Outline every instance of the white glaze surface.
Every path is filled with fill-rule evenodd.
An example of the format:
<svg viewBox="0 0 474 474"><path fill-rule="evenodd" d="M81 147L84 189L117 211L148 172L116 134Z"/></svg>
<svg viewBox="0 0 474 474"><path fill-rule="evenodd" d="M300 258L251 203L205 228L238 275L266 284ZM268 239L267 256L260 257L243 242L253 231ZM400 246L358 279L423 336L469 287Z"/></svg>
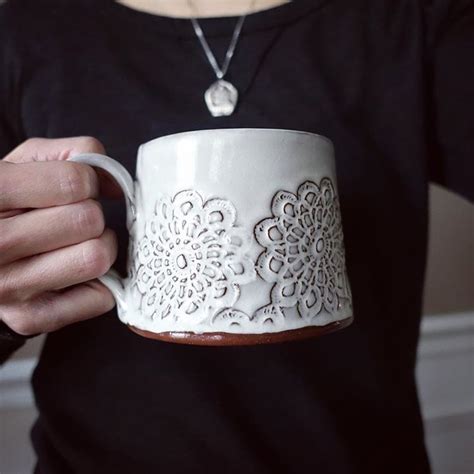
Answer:
<svg viewBox="0 0 474 474"><path fill-rule="evenodd" d="M129 275L120 289L114 277L104 279L117 296L119 317L123 322L151 332L186 331L198 333L214 332L253 333L276 332L310 326L320 326L352 316L351 294L346 274L332 143L327 138L304 132L267 129L222 129L181 133L156 139L139 148L133 214L129 219L131 239Z"/></svg>

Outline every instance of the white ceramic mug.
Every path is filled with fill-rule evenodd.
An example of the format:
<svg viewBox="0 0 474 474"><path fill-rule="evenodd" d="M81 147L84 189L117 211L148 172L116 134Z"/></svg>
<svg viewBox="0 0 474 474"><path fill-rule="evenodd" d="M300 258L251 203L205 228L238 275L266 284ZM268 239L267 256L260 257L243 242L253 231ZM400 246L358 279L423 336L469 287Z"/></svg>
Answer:
<svg viewBox="0 0 474 474"><path fill-rule="evenodd" d="M138 152L137 177L135 182L121 164L106 156L89 153L70 159L104 169L114 177L123 189L127 204L127 225L130 235L128 276L121 279L114 270L100 279L114 293L120 319L141 335L161 339L200 344L241 344L278 341L333 331L349 324L352 319L352 299L346 271L341 217L338 199L333 145L328 138L306 132L272 129L220 129L187 132L161 137L141 145Z"/></svg>

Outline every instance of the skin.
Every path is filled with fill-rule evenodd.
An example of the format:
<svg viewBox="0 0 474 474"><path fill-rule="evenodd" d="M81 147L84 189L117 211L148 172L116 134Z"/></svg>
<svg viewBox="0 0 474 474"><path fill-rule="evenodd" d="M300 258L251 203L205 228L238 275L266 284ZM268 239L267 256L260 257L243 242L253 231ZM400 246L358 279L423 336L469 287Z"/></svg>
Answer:
<svg viewBox="0 0 474 474"><path fill-rule="evenodd" d="M121 192L111 178L87 165L65 161L68 157L87 152L107 154L103 144L91 136L56 139L31 138L20 145L0 161L0 320L14 331L25 336L54 331L70 324L102 315L115 306L113 295L97 279L109 270L117 256L117 242L114 233L106 227L101 207L97 200L100 194L119 197ZM123 0L126 6L151 13L176 17L188 17L192 14L186 0ZM238 15L249 11L250 0L194 0L198 16L227 16ZM280 0L256 0L253 11L274 7L287 2Z"/></svg>
<svg viewBox="0 0 474 474"><path fill-rule="evenodd" d="M0 162L0 319L19 334L30 335L53 331L66 325L100 315L113 308L114 300L110 292L96 280L109 269L116 258L117 246L116 239L112 231L106 228L101 208L96 199L99 195L101 184L99 177L90 166L64 161L70 156L84 152L105 153L104 148L100 142L90 137L78 137L62 139L31 138L15 149Z"/></svg>
<svg viewBox="0 0 474 474"><path fill-rule="evenodd" d="M189 18L190 16L203 17L236 16L246 13L251 13L275 7L289 2L289 0L255 0L253 3L252 0L191 0L191 8L188 0L120 0L119 3L141 11L154 14L174 17L179 18ZM196 8L193 10L192 5Z"/></svg>

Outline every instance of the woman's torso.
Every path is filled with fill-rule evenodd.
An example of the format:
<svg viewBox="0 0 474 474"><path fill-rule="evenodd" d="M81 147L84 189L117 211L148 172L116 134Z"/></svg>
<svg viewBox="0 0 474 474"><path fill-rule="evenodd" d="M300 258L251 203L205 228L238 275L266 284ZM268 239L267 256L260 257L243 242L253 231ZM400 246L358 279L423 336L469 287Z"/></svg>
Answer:
<svg viewBox="0 0 474 474"><path fill-rule="evenodd" d="M334 141L349 275L354 299L355 323L350 328L322 339L272 346L212 348L180 346L146 340L131 333L112 314L49 334L33 381L40 417L32 433L43 472L203 472L217 466L223 472L301 472L316 468L325 473L401 472L415 460L421 473L428 471L413 375L425 260L427 193L425 74L423 68L422 14L416 2L359 2L306 0L248 17L227 77L241 92L237 111L229 117L211 118L202 95L215 78L188 20L173 20L137 12L110 1L91 2L85 0L68 3L49 1L50 8L29 7L29 14L17 13L23 29L21 74L20 107L24 136L60 137L89 134L102 140L108 153L134 172L137 145L158 136L194 129L249 127L297 129L323 134ZM201 24L219 59L227 49L236 19L202 19ZM118 232L121 246L120 267L124 267L126 240L122 202L103 202L109 224Z"/></svg>

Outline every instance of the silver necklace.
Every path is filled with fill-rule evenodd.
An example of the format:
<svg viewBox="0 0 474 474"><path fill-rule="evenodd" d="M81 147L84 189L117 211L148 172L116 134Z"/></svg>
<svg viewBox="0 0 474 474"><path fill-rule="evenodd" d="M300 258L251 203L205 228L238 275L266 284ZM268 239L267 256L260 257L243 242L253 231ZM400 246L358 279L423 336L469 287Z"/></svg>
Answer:
<svg viewBox="0 0 474 474"><path fill-rule="evenodd" d="M225 57L222 67L219 66L213 53L195 16L190 18L196 35L216 76L217 80L207 89L204 95L205 102L212 116L216 117L221 116L229 116L234 112L238 99L238 92L235 86L223 78L227 72L237 44L239 39L241 30L247 14L243 14L238 20L234 30L232 38L227 51ZM188 0L188 4L191 10L196 14L196 9L191 0ZM253 0L250 6L249 11L253 10L256 0Z"/></svg>

